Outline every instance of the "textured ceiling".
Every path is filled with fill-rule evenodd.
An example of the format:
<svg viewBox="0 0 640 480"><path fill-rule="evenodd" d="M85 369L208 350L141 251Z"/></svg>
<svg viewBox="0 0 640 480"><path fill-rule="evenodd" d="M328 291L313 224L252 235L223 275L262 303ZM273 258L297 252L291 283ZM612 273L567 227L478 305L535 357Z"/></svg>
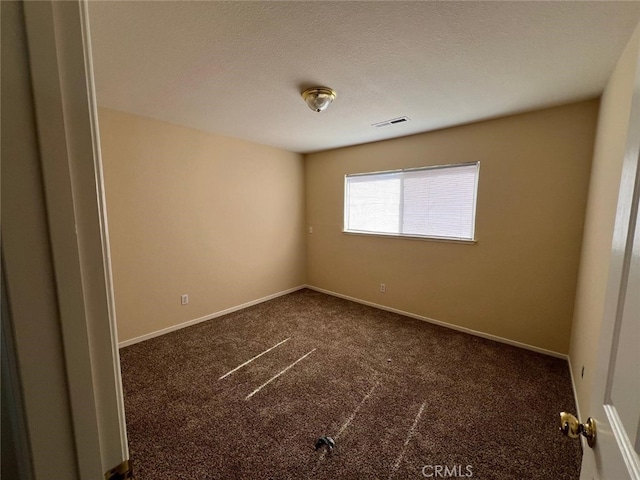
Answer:
<svg viewBox="0 0 640 480"><path fill-rule="evenodd" d="M247 2L105 2L89 2L98 103L106 107L299 152L309 152L386 139L597 96L602 90L606 81L640 17L640 2L357 2L353 1ZM324 113L313 113L302 100L299 92L312 85L325 85L337 90L337 101ZM371 124L406 115L412 121L376 129Z"/></svg>

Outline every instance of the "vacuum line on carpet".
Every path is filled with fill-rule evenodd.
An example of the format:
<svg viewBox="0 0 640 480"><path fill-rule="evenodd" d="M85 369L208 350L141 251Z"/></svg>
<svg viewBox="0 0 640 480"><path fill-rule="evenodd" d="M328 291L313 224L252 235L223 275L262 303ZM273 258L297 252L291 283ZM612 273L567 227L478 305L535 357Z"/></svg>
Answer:
<svg viewBox="0 0 640 480"><path fill-rule="evenodd" d="M355 417L362 406L371 395L380 382L376 381L375 383L369 391L361 401L351 415L343 425L335 436L334 438L337 439L346 429Z"/></svg>
<svg viewBox="0 0 640 480"><path fill-rule="evenodd" d="M281 371L266 382L260 386L251 393L244 398L247 400L260 391L260 390L283 374L299 362L308 356L316 350L315 348L298 359L290 365Z"/></svg>
<svg viewBox="0 0 640 480"><path fill-rule="evenodd" d="M392 478L399 467L402 460L405 454L407 447L415 433L416 428L423 411L426 404L426 399L421 406L414 420L413 424L409 430L406 438L401 452L393 466L390 474L388 479Z"/></svg>
<svg viewBox="0 0 640 480"><path fill-rule="evenodd" d="M219 380L221 380L243 367L247 365L256 359L272 350L289 340L291 336L268 349L250 359L232 370L220 377Z"/></svg>
<svg viewBox="0 0 640 480"><path fill-rule="evenodd" d="M379 386L380 382L381 381L377 380L372 387L359 403L356 408L334 437L335 441L343 433L353 420L362 406L366 401L372 394L375 389ZM308 480L314 477L317 470L320 464L324 459L327 453L327 450L323 450L319 456L314 467L307 478Z"/></svg>

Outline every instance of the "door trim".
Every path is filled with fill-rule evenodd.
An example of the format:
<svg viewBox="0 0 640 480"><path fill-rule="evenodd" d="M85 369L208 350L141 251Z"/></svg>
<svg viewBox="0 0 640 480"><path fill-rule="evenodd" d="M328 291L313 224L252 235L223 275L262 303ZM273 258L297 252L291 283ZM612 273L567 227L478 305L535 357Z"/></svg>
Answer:
<svg viewBox="0 0 640 480"><path fill-rule="evenodd" d="M628 469L636 480L640 478L640 461L637 454L635 452L630 446L632 445L631 441L627 435L624 427L615 407L606 403L603 407L611 426L612 431L620 447L623 459Z"/></svg>
<svg viewBox="0 0 640 480"><path fill-rule="evenodd" d="M35 111L51 249L53 260L72 419L80 478L85 479L103 478L106 471L128 458L124 406L118 354L102 171L92 69L87 0L63 2L48 0L39 2L24 2L25 21L31 71Z"/></svg>
<svg viewBox="0 0 640 480"><path fill-rule="evenodd" d="M92 53L89 15L89 0L80 0L80 13L82 40L89 107L89 117L92 139L92 143L100 232L102 245L103 263L110 334L113 359L113 367L116 378L114 379L118 397L123 398L124 394L122 388L115 301L108 223L107 209L99 127L99 122ZM129 456L127 436L125 430L121 432L120 438L123 460L127 460ZM118 402L118 417L121 425L126 425L124 402Z"/></svg>

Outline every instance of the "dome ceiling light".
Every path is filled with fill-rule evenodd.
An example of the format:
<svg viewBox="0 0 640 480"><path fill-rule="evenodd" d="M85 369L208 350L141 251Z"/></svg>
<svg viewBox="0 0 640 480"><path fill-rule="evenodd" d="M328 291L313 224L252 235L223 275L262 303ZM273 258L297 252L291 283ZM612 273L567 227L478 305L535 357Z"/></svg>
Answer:
<svg viewBox="0 0 640 480"><path fill-rule="evenodd" d="M332 89L327 87L311 87L302 92L302 96L310 109L316 112L321 112L327 109L328 107L337 96L336 92Z"/></svg>

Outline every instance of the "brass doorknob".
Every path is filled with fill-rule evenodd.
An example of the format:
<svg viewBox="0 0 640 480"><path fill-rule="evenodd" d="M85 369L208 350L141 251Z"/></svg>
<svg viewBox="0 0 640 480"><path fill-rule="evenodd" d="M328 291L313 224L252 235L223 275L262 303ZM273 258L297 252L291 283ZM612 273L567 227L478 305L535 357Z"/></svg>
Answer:
<svg viewBox="0 0 640 480"><path fill-rule="evenodd" d="M596 441L596 427L595 420L590 417L588 418L586 423L582 424L574 415L566 412L560 412L560 431L566 436L573 438L578 438L581 433L586 438L589 447L594 448Z"/></svg>

